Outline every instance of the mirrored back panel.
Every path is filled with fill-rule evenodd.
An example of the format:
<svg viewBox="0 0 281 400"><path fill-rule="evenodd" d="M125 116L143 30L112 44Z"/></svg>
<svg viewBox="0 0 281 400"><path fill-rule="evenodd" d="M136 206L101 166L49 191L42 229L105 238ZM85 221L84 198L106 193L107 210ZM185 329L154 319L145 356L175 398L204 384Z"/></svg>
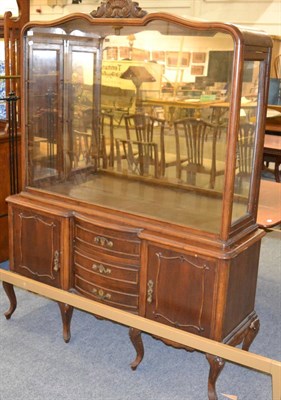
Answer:
<svg viewBox="0 0 281 400"><path fill-rule="evenodd" d="M60 23L57 27L35 26L25 31L25 80L26 96L25 103L26 121L25 126L28 144L26 177L28 185L101 205L209 231L216 234L220 232L222 221L222 208L228 139L231 130L229 126L235 62L235 46L233 36L225 30L196 28L164 19L151 21L144 26L129 26L93 25L88 21L80 18ZM235 192L232 220L235 221L247 213L256 120L259 62L244 63L243 81L234 83L241 92L240 127L236 157Z"/></svg>

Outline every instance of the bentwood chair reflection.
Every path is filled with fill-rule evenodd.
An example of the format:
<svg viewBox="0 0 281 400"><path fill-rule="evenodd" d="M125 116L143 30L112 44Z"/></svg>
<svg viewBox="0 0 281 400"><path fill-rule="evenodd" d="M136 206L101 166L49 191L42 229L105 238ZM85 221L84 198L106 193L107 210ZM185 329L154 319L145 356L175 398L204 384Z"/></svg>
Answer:
<svg viewBox="0 0 281 400"><path fill-rule="evenodd" d="M206 174L210 176L209 183L210 188L214 188L216 177L224 174L225 168L225 162L217 160L216 151L217 138L218 130L217 126L203 120L194 118L185 118L174 122L174 126L176 139L177 163L177 177L180 181L182 178L182 171L186 171L187 175L187 183L194 185L196 185L196 178L197 174ZM185 148L186 153L184 155L180 153L180 149ZM186 145L179 145L182 140ZM205 149L208 143L208 150Z"/></svg>

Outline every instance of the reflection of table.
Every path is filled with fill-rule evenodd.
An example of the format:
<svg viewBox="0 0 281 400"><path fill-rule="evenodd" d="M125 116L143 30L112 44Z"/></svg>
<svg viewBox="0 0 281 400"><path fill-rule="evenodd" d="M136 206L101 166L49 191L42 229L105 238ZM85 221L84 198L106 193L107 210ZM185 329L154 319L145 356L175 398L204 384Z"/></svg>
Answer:
<svg viewBox="0 0 281 400"><path fill-rule="evenodd" d="M281 184L271 181L261 180L259 201L258 210L257 221L258 225L262 228L268 228L272 227L281 223Z"/></svg>
<svg viewBox="0 0 281 400"><path fill-rule="evenodd" d="M165 115L169 116L166 119L171 123L174 119L175 110L178 108L181 109L194 110L194 117L200 117L202 109L212 108L212 112L217 117L213 119L219 120L221 115L219 114L229 109L231 103L220 100L200 100L192 99L180 100L176 98L170 97L165 99L161 98L148 98L142 101L143 106L159 107L163 107ZM241 110L247 110L247 114L248 113L257 106L256 102L248 101L250 102L241 102ZM250 121L250 115L246 115Z"/></svg>
<svg viewBox="0 0 281 400"><path fill-rule="evenodd" d="M230 107L230 103L228 102L222 101L220 102L218 101L211 105L212 109L212 122L217 122L219 123L224 114L228 111ZM240 110L240 117L244 118L251 123L252 117L255 119L256 115L255 113L253 114L250 112L253 110L257 107L257 103L252 101L243 102L242 100Z"/></svg>
<svg viewBox="0 0 281 400"><path fill-rule="evenodd" d="M263 157L263 161L266 163L273 162L275 166L274 167L274 173L276 182L280 182L280 174L279 167L281 164L281 136L272 135L266 134L265 137L264 144Z"/></svg>
<svg viewBox="0 0 281 400"><path fill-rule="evenodd" d="M173 122L175 112L177 108L182 109L191 109L195 110L195 116L198 117L200 116L200 110L203 109L208 108L216 104L219 104L220 102L216 100L207 101L203 101L192 99L180 100L171 97L171 98L162 99L152 98L148 98L142 101L142 106L161 107L164 109L164 113L167 117L168 122Z"/></svg>

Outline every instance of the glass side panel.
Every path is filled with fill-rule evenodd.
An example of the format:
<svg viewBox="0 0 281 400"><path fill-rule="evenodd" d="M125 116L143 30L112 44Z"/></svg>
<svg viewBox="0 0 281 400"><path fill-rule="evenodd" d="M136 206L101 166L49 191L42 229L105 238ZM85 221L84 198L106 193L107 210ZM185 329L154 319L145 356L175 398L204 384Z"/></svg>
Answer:
<svg viewBox="0 0 281 400"><path fill-rule="evenodd" d="M86 21L77 20L64 23L58 28L35 28L27 33L26 40L28 52L25 69L27 96L27 129L29 148L28 185L37 187L95 203L216 233L220 231L221 221L229 106L232 83L232 70L234 46L232 37L224 32L191 29L179 24L162 21L153 21L144 27L132 27L92 26Z"/></svg>
<svg viewBox="0 0 281 400"><path fill-rule="evenodd" d="M235 177L234 196L232 222L234 222L247 214L250 191L251 180L252 176L254 159L254 150L256 134L256 128L258 96L258 86L260 66L260 61L245 61L244 64L243 79L241 103L240 114L240 120L236 153L236 170Z"/></svg>

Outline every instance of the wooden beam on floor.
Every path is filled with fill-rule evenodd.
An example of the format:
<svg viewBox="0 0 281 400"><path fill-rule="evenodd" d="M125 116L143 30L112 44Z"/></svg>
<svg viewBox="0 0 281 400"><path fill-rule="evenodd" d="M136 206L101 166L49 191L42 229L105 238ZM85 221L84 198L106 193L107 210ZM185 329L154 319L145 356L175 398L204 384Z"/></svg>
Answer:
<svg viewBox="0 0 281 400"><path fill-rule="evenodd" d="M144 332L176 342L185 346L193 348L202 352L212 354L245 367L251 368L260 372L271 375L272 379L272 400L281 400L281 362L258 355L202 337L138 316L103 304L83 297L36 281L6 270L0 270L0 280L21 288L41 295L49 299L68 304L74 307L130 327L138 329Z"/></svg>

